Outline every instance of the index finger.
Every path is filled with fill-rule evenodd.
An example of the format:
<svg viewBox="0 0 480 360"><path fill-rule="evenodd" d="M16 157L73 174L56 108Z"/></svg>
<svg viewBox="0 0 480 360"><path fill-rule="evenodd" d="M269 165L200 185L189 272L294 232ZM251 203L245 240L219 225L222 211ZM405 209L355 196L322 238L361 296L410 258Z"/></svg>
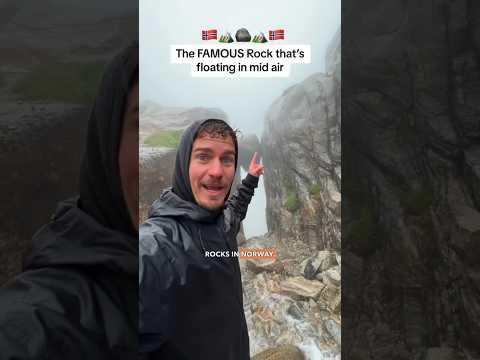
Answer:
<svg viewBox="0 0 480 360"><path fill-rule="evenodd" d="M251 162L251 164L256 164L257 162L257 158L258 154L259 153L255 152L252 157Z"/></svg>

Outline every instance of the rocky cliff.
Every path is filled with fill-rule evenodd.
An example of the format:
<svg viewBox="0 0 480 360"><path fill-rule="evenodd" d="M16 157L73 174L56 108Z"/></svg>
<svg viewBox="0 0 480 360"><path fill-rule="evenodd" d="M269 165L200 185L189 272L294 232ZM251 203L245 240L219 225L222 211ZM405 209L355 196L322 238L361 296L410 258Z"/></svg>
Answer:
<svg viewBox="0 0 480 360"><path fill-rule="evenodd" d="M347 359L480 359L480 266L480 199L479 195L480 171L480 62L480 3L466 0L452 1L436 0L413 2L385 2L380 6L372 1L348 7L343 19L345 39L356 39L343 48L343 138L348 145L343 150L343 255L342 283L346 288L342 311L345 330L342 334Z"/></svg>
<svg viewBox="0 0 480 360"><path fill-rule="evenodd" d="M45 2L1 0L0 5L0 131L0 186L3 195L0 207L0 285L22 270L22 257L29 251L32 235L48 221L58 202L78 194L77 185L87 126L91 108L105 64L131 41L138 38L138 12L128 5L118 4L114 7L98 6L103 9L100 15L82 2L66 2L50 1Z"/></svg>
<svg viewBox="0 0 480 360"><path fill-rule="evenodd" d="M30 103L22 104L0 102L5 113L0 115L0 163L2 167L2 174L0 178L0 187L4 193L4 200L0 204L0 285L21 271L23 257L29 252L31 236L48 221L58 202L77 194L77 185L89 111L88 107L77 105L42 103Z"/></svg>
<svg viewBox="0 0 480 360"><path fill-rule="evenodd" d="M267 198L267 224L269 230L277 233L281 239L294 238L308 243L312 250L331 249L340 250L341 180L340 158L340 81L332 74L314 74L301 83L286 90L281 97L274 102L268 111L262 144L264 152L264 163L268 165L264 179Z"/></svg>
<svg viewBox="0 0 480 360"><path fill-rule="evenodd" d="M271 106L267 113L261 145L265 167L264 181L267 201L266 211L268 234L246 240L248 247L275 247L278 252L277 260L256 260L250 259L241 261L245 297L244 304L250 336L253 359L277 358L282 359L301 359L340 358L341 295L340 290L341 259L340 252L341 199L340 74L340 32L332 40L326 54L327 74L313 74L302 82L287 89Z"/></svg>

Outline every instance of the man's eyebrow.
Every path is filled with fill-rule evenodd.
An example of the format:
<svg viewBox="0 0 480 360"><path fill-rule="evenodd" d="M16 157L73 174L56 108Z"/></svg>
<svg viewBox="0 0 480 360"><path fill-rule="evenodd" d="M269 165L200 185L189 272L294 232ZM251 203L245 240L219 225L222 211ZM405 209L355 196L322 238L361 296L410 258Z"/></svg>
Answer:
<svg viewBox="0 0 480 360"><path fill-rule="evenodd" d="M209 148L198 148L194 149L194 152L204 151L205 152L211 152L213 151Z"/></svg>
<svg viewBox="0 0 480 360"><path fill-rule="evenodd" d="M229 155L235 155L235 151L229 150L230 151L226 151L226 152L222 154L222 156Z"/></svg>
<svg viewBox="0 0 480 360"><path fill-rule="evenodd" d="M212 149L208 148L197 148L192 151L194 152L213 152ZM229 155L235 155L235 151L229 150L223 153L222 152L222 156Z"/></svg>

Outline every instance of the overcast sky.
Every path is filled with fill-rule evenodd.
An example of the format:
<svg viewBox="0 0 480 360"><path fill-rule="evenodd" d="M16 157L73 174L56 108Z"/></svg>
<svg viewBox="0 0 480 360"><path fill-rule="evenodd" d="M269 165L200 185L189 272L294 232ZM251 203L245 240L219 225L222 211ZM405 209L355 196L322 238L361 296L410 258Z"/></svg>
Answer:
<svg viewBox="0 0 480 360"><path fill-rule="evenodd" d="M340 0L303 0L299 1L273 0L228 2L219 0L207 1L175 1L141 0L140 5L140 101L153 100L164 106L174 106L189 107L197 106L222 108L228 115L231 121L245 132L253 132L258 134L262 131L264 115L270 104L289 86L300 82L313 73L324 71L324 59L326 47L340 26ZM252 35L262 31L267 35L269 29L285 28L285 40L275 43L294 44L311 44L312 64L291 64L291 76L287 78L253 78L241 79L191 78L190 65L184 64L170 64L170 44L201 44L201 29L217 29L220 35L228 30L233 36L240 27L246 27Z"/></svg>
<svg viewBox="0 0 480 360"><path fill-rule="evenodd" d="M188 1L184 0L161 2L157 0L141 0L139 12L140 16L140 101L152 100L163 106L186 107L217 107L226 112L234 126L240 128L243 133L255 133L260 137L263 130L263 121L268 108L289 86L299 83L312 74L324 71L324 60L326 48L339 28L341 19L341 0L303 0L299 1L283 0L246 0L231 2L217 0L203 1ZM218 29L219 35L228 31L234 36L236 31L241 27L247 28L252 36L260 32L268 35L268 30L281 28L285 30L285 40L275 43L294 44L311 44L312 64L292 64L290 78L192 78L189 64L170 64L170 45L189 44L201 44L201 31L207 29ZM266 231L265 221L257 221L264 218L265 198L262 188L255 197L245 221L247 236L261 234Z"/></svg>

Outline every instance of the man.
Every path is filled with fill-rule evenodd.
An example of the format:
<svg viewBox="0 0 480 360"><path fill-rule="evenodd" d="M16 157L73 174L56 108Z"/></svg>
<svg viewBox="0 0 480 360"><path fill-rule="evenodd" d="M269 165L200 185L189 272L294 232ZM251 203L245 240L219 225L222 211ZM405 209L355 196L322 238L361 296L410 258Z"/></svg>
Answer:
<svg viewBox="0 0 480 360"><path fill-rule="evenodd" d="M138 43L131 46L113 60L106 70L89 120L86 150L81 168L79 197L60 204L51 221L39 230L32 240L33 250L26 262L25 270L0 289L0 359L137 359L138 347L137 337L138 325L138 231Z"/></svg>
<svg viewBox="0 0 480 360"><path fill-rule="evenodd" d="M177 153L172 188L164 192L152 207L149 218L140 228L139 260L140 342L140 351L154 359L190 360L201 359L242 360L249 359L249 340L243 308L241 277L238 258L233 256L232 251L238 251L236 237L259 178L263 171L263 166L257 163L257 153L253 156L249 169L249 173L232 197L228 200L237 165L238 147L235 133L225 121L209 119L192 124L183 134Z"/></svg>

